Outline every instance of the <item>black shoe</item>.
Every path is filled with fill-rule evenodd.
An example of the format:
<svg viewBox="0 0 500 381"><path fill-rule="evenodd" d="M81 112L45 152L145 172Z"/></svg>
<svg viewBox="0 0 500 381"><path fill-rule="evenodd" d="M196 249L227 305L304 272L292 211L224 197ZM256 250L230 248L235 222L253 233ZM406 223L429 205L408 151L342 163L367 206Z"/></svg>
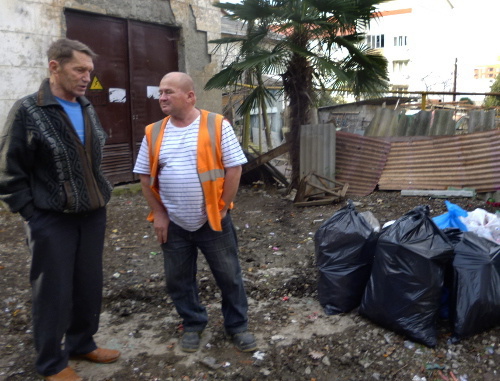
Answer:
<svg viewBox="0 0 500 381"><path fill-rule="evenodd" d="M252 352L256 350L257 350L257 346L254 335L252 333L245 331L246 332L237 333L231 336L232 341L234 345L235 345L237 349L243 352Z"/></svg>
<svg viewBox="0 0 500 381"><path fill-rule="evenodd" d="M180 344L181 350L185 352L195 352L199 349L200 343L200 338L201 334L202 333L194 331L196 332L184 332L184 333L181 339Z"/></svg>

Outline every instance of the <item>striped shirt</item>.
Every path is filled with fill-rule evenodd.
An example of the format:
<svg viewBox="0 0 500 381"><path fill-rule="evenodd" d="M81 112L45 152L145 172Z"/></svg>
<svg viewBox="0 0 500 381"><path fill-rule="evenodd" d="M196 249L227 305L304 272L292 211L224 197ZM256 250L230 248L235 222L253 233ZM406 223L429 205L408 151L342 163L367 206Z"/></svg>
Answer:
<svg viewBox="0 0 500 381"><path fill-rule="evenodd" d="M175 127L169 120L165 129L159 156L159 172L158 177L161 199L167 210L170 218L174 223L189 231L197 231L207 220L204 198L202 189L197 170L197 146L200 117L187 127ZM221 149L223 166L227 168L243 165L247 160L235 135L232 126L224 119L222 129ZM139 174L150 175L149 150L146 137L144 136L133 172Z"/></svg>

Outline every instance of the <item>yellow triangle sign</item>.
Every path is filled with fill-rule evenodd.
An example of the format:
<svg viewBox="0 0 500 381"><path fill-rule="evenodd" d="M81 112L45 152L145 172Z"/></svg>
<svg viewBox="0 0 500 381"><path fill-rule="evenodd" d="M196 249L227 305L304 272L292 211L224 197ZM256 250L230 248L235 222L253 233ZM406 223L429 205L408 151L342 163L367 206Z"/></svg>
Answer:
<svg viewBox="0 0 500 381"><path fill-rule="evenodd" d="M91 90L103 90L103 86L102 85L97 77L98 76L95 76L92 81L92 83L90 87Z"/></svg>

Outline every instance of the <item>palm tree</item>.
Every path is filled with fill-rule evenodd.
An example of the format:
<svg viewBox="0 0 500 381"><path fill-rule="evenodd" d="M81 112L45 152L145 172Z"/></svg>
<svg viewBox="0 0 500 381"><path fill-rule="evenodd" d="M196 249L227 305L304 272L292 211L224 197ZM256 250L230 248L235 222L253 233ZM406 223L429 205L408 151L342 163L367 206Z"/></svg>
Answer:
<svg viewBox="0 0 500 381"><path fill-rule="evenodd" d="M219 46L230 43L240 43L240 51L237 59L211 78L206 85L206 89L223 88L236 85L252 77L256 83L255 91L250 94L238 111L242 115L248 107L257 105L264 99L269 100L273 95L263 87L262 76L281 77L284 92L290 112L290 133L288 138L291 142L292 185L297 186L299 181L300 126L310 123L311 107L314 103L315 87L340 91L350 90L356 97L380 93L387 88L387 62L381 54L363 45L364 37L362 33L374 15L376 5L388 0L242 0L242 4L218 3L213 5L227 11L229 16L246 24L247 32L245 36L227 38L211 41ZM275 40L273 44L268 43L270 39Z"/></svg>

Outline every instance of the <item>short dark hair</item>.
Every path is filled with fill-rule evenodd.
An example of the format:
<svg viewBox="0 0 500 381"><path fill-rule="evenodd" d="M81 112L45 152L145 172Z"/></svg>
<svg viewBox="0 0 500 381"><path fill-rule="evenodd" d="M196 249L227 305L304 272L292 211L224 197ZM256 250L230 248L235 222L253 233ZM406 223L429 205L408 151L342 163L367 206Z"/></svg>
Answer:
<svg viewBox="0 0 500 381"><path fill-rule="evenodd" d="M79 41L63 38L52 43L47 52L47 56L49 61L53 60L58 61L60 65L64 65L65 63L73 58L73 52L78 51L86 54L92 58L93 60L97 58L97 54L89 47L85 44Z"/></svg>

